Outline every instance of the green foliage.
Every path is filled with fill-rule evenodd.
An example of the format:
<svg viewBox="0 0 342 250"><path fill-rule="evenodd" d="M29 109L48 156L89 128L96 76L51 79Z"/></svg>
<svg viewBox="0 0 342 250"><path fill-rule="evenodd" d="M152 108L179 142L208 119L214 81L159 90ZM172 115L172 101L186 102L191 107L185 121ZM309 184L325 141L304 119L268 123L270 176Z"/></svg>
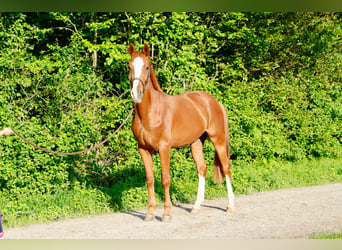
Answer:
<svg viewBox="0 0 342 250"><path fill-rule="evenodd" d="M226 107L230 123L231 155L233 164L232 183L236 193L247 193L296 186L310 185L341 181L342 93L341 13L335 13L138 13L52 13L0 13L0 128L7 127L15 128L35 143L51 150L69 152L82 150L96 144L106 138L123 122L131 107L127 64L129 60L127 49L131 41L140 50L145 42L150 45L152 64L164 91L169 94L177 94L193 90L206 90ZM147 202L147 192L143 167L129 123L107 143L88 154L64 157L47 154L34 149L15 136L0 137L0 209L7 214L30 210L39 205L32 214L20 214L5 221L8 225L64 218L72 216L145 207ZM197 176L189 148L172 150L171 165L171 195L173 201L191 202L196 198ZM205 197L210 198L225 196L225 187L211 182L214 146L206 142L204 152L209 167ZM164 194L160 179L160 163L156 153L154 157L157 200L162 203Z"/></svg>
<svg viewBox="0 0 342 250"><path fill-rule="evenodd" d="M33 196L24 193L16 199L12 199L3 195L0 203L1 211L5 213L2 219L3 224L9 227L21 226L30 223L40 223L89 215L94 215L102 213L106 213L111 210L108 206L110 198L97 190L96 188L88 188L84 186L75 185L72 190L66 190L58 187L53 193L45 194L37 194Z"/></svg>
<svg viewBox="0 0 342 250"><path fill-rule="evenodd" d="M342 230L339 232L333 233L329 233L323 232L318 234L314 234L309 237L309 239L342 239Z"/></svg>
<svg viewBox="0 0 342 250"><path fill-rule="evenodd" d="M342 169L341 164L341 160L323 159L318 160L307 160L291 162L287 161L280 161L270 160L246 162L242 161L236 161L234 165L232 181L233 188L236 193L251 193L263 191L269 191L283 188L300 187L331 183L336 182L340 182L342 179L341 173Z"/></svg>

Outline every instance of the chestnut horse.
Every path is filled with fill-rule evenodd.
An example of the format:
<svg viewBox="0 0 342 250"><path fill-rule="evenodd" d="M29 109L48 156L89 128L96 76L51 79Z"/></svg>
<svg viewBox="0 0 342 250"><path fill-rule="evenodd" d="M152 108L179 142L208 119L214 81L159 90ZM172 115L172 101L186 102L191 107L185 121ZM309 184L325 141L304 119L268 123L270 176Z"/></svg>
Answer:
<svg viewBox="0 0 342 250"><path fill-rule="evenodd" d="M214 181L222 183L225 176L228 193L228 206L227 211L234 211L234 196L231 185L230 174L229 128L225 108L208 93L201 91L190 92L179 95L171 96L163 92L158 82L149 59L150 50L146 43L142 52L135 51L134 44L129 44L129 52L131 59L129 66L129 78L132 86L131 96L135 104L135 114L132 126L133 133L138 143L138 149L144 165L148 190L148 210L144 220L149 221L155 218L154 212L156 205L154 190L154 182L152 152L155 151L159 153L161 163L162 179L165 195L164 212L162 221L170 221L172 205L169 192L170 184L170 149L191 145L191 152L196 165L199 179L197 198L191 213L199 212L201 202L204 201L205 181L207 166L204 159L202 149L205 140L208 136L215 148L214 172L213 177Z"/></svg>

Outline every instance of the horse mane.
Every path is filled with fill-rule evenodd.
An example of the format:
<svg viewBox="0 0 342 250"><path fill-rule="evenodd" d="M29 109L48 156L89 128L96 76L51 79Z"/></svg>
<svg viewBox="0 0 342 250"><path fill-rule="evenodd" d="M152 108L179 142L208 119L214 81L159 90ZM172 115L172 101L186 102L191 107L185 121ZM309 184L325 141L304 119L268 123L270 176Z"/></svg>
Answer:
<svg viewBox="0 0 342 250"><path fill-rule="evenodd" d="M155 90L162 92L163 92L160 85L154 72L152 64L150 62L150 78L153 86Z"/></svg>

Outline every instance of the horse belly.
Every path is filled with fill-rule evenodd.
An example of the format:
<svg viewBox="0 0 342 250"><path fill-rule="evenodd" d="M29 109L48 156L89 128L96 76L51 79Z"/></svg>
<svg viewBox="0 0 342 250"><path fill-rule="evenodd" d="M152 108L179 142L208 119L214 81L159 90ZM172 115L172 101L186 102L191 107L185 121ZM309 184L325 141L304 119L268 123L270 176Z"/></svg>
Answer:
<svg viewBox="0 0 342 250"><path fill-rule="evenodd" d="M205 123L203 119L200 115L186 113L183 115L178 115L174 120L172 124L171 135L171 147L175 148L176 147L182 147L188 145L192 143L200 137L205 131Z"/></svg>

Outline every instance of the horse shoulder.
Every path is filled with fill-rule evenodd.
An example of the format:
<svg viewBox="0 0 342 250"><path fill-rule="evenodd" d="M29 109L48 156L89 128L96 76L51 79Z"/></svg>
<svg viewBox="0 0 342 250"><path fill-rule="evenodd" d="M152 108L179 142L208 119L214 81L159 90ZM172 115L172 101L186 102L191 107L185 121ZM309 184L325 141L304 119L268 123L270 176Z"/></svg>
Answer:
<svg viewBox="0 0 342 250"><path fill-rule="evenodd" d="M159 118L158 112L151 116L149 117L154 119L145 119L145 120L144 124L139 116L140 115L135 115L132 126L132 130L135 137L141 146L145 147L146 148L152 149L157 151L158 149L158 142L163 135L164 131L163 123Z"/></svg>
<svg viewBox="0 0 342 250"><path fill-rule="evenodd" d="M133 133L137 140L139 140L139 139L141 132L141 121L139 116L137 115L135 115L133 119L133 122L131 128L133 132Z"/></svg>

